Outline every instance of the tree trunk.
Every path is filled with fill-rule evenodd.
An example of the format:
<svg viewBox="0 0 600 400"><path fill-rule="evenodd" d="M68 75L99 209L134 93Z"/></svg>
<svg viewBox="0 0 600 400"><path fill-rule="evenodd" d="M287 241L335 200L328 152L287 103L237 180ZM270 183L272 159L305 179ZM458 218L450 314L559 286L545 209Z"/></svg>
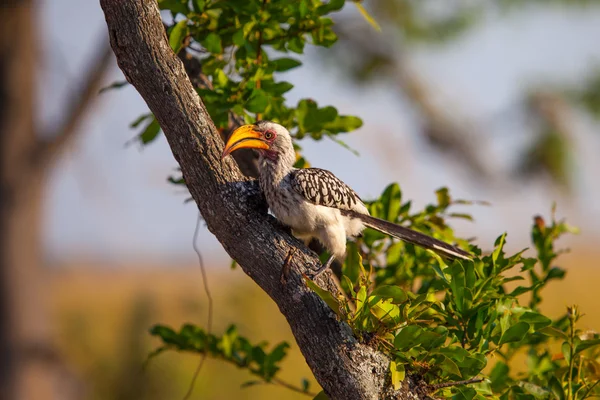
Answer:
<svg viewBox="0 0 600 400"><path fill-rule="evenodd" d="M92 59L81 84L69 98L63 109L64 113L55 131L41 136L35 127L36 109L38 51L35 46L39 40L36 1L32 0L6 0L0 7L0 400L69 399L76 395L75 390L80 389L54 349L45 282L46 271L42 254L41 233L43 202L47 175L61 152L77 133L77 125L96 97L104 75L112 60L109 45L105 42L99 48L98 56Z"/></svg>
<svg viewBox="0 0 600 400"><path fill-rule="evenodd" d="M47 366L51 352L49 325L41 258L40 231L43 185L44 178L38 169L32 168L32 155L38 143L34 127L35 114L34 107L35 92L36 32L32 0L10 1L0 9L0 325L0 397L8 399L55 399L54 377Z"/></svg>
<svg viewBox="0 0 600 400"><path fill-rule="evenodd" d="M110 40L119 65L129 82L138 90L161 125L175 158L179 163L186 183L210 230L242 268L277 304L289 323L300 349L319 383L332 399L424 398L426 394L418 393L410 377L404 380L401 391L393 391L389 386L389 361L383 354L356 341L348 325L340 322L326 304L303 283L301 273L320 265L314 253L284 231L266 212L266 204L255 181L248 181L241 173L233 161L219 159L224 144L186 74L184 67L169 46L156 1L150 0L100 0L106 18ZM291 270L287 285L280 284L280 272L286 258L292 248L296 250L291 262ZM335 287L328 272L318 282L327 287Z"/></svg>

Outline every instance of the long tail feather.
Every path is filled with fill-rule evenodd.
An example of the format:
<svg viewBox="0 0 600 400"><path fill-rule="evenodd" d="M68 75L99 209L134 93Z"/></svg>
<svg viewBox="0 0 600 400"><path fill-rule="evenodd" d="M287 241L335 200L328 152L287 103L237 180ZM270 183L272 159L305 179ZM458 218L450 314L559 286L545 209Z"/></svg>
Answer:
<svg viewBox="0 0 600 400"><path fill-rule="evenodd" d="M454 246L424 234L396 224L364 214L359 213L351 210L343 210L341 214L354 218L360 219L366 226L412 244L428 249L432 250L441 255L451 259L457 259L472 260L471 255L467 252Z"/></svg>

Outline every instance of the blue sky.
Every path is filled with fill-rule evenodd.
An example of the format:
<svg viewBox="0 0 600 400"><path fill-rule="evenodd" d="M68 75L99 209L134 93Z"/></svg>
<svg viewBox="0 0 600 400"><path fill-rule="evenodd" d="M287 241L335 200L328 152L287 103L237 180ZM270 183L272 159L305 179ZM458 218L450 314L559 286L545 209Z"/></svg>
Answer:
<svg viewBox="0 0 600 400"><path fill-rule="evenodd" d="M434 190L448 185L455 197L491 201L492 207L469 207L477 222L456 224L460 232L468 236L478 236L484 247L489 247L498 233L509 231L509 243L525 245L532 216L539 213L549 215L552 199L557 200L559 214L584 230L577 240L590 242L600 235L600 206L597 201L599 189L596 172L600 172L598 125L584 117L578 118L575 138L579 170L573 199L569 199L549 189L542 182L491 189L474 182L456 166L459 160L450 162L429 149L416 134L414 117L399 94L382 83L359 87L353 86L329 64L320 63L314 51L308 51L304 66L285 76L295 85L290 102L309 96L322 104L334 104L342 113L360 115L365 127L347 137L347 142L361 153L359 158L331 141L315 144L305 141L305 153L314 166L330 169L367 199L378 195L389 182L399 181L405 195L418 207L434 200ZM46 200L45 246L50 259L67 259L73 256L99 258L119 264L139 259L158 263L191 260L194 255L191 243L197 212L193 203L183 204L186 194L166 182L166 177L175 171L176 164L163 137L144 149L124 145L136 134L127 125L139 115L147 111L146 105L132 87L101 94L96 108L80 126L81 136L52 173ZM560 78L564 81L575 83L595 65L600 65L600 47L593 38L600 38L600 8L575 10L554 7L545 9L533 8L523 13L492 17L458 41L443 47L432 46L412 53L412 65L440 95L439 101L451 104L461 117L481 123L505 114L519 101L524 88ZM60 105L69 89L76 85L88 58L97 50L99 37L106 34L103 15L96 1L43 0L41 13L44 56L40 104L41 124L51 127L60 111ZM228 266L228 257L205 228L199 238L210 265ZM500 118L500 123L484 124L492 139L520 132L518 123ZM505 156L507 149L495 144L489 162ZM123 79L115 63L109 82Z"/></svg>

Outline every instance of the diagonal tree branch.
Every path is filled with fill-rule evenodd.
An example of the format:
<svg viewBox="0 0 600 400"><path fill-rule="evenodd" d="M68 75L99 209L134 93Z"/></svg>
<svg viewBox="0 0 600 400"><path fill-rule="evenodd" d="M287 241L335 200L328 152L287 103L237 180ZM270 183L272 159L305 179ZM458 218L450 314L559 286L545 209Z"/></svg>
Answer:
<svg viewBox="0 0 600 400"><path fill-rule="evenodd" d="M220 159L223 142L188 78L181 61L172 51L168 43L156 1L150 0L100 0L107 22L111 45L116 55L118 64L131 84L138 90L161 125L175 158L179 163L186 183L209 229L217 238L231 257L238 261L243 270L274 300L287 320L303 355L318 381L332 399L408 399L425 398L426 393L421 393L410 377L406 378L399 392L389 388L389 361L384 355L365 345L358 343L347 325L338 321L335 315L321 299L304 285L300 273L319 265L315 255L276 224L273 218L268 216L265 202L255 181L248 181L241 173L233 161ZM293 248L297 249L291 263L291 270L286 286L279 283L280 272L288 252ZM334 284L328 273L319 282L326 286Z"/></svg>
<svg viewBox="0 0 600 400"><path fill-rule="evenodd" d="M62 121L58 123L54 130L44 135L39 139L39 143L33 155L36 165L40 166L44 166L52 162L69 143L73 140L76 135L78 125L91 107L98 94L106 74L112 63L112 51L109 43L104 38L99 50L91 61L86 69L88 72L83 79L81 85L77 85L77 89L68 98Z"/></svg>

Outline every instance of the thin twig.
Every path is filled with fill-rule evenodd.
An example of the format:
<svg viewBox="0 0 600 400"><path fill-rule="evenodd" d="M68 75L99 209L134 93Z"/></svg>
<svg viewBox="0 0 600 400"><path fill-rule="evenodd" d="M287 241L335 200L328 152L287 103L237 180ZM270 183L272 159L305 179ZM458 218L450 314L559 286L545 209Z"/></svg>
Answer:
<svg viewBox="0 0 600 400"><path fill-rule="evenodd" d="M315 397L316 395L317 394L309 391L305 391L302 389L292 384L286 382L274 377L274 378L271 379L271 382L291 390L300 393L313 397Z"/></svg>
<svg viewBox="0 0 600 400"><path fill-rule="evenodd" d="M257 56L256 61L257 67L258 65L259 67L262 62L262 51L263 37L263 33L262 26L258 33ZM262 21L262 15L265 8L268 0L263 0L261 7L260 14L261 12L261 23ZM259 89L261 88L261 80L257 78L256 84L256 88ZM256 119L257 121L261 119L261 115L260 113L256 113Z"/></svg>
<svg viewBox="0 0 600 400"><path fill-rule="evenodd" d="M213 302L208 283L206 271L202 256L198 247L197 241L201 219L200 212L198 216L193 237L193 248L197 255L202 275L204 289L208 302L208 310L207 327L206 332L208 337L211 334L213 318ZM195 371L191 382L187 392L183 399L186 400L191 396L197 379L209 352L204 352Z"/></svg>
<svg viewBox="0 0 600 400"><path fill-rule="evenodd" d="M484 381L484 379L482 378L471 378L471 379L459 381L442 383L430 385L430 389L437 390L443 388L451 387L455 386L471 384L478 383Z"/></svg>
<svg viewBox="0 0 600 400"><path fill-rule="evenodd" d="M190 43L187 47L188 48L198 53L205 54L207 53L207 50L203 48L197 48Z"/></svg>
<svg viewBox="0 0 600 400"><path fill-rule="evenodd" d="M588 395L589 394L591 393L595 386L597 386L600 382L600 380L598 380L588 388L586 392L586 393L581 397L585 399Z"/></svg>
<svg viewBox="0 0 600 400"><path fill-rule="evenodd" d="M573 379L574 357L574 326L575 322L574 318L570 318L570 329L569 352L569 364L568 389L567 400L573 400L573 394L572 383Z"/></svg>

